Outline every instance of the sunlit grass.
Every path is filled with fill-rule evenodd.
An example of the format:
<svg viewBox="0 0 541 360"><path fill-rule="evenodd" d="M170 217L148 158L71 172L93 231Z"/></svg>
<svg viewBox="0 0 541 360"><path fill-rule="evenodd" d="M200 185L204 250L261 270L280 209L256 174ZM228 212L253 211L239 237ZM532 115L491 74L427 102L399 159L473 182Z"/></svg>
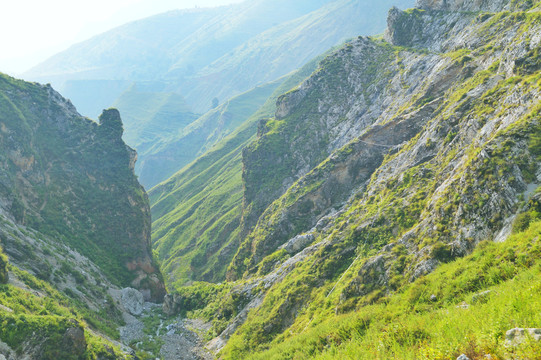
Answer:
<svg viewBox="0 0 541 360"><path fill-rule="evenodd" d="M454 359L464 353L471 359L481 359L490 354L493 359L540 359L541 344L530 341L516 347L505 346L505 332L516 327L541 328L541 224L538 219L525 231L514 235L504 243L482 243L473 254L444 265L431 274L418 280L401 291L384 299L377 304L362 307L351 313L329 317L316 326L309 327L302 333L280 342L271 343L267 350L247 356L254 359ZM482 297L475 295L487 290L491 291ZM432 294L437 295L435 300L430 299Z"/></svg>

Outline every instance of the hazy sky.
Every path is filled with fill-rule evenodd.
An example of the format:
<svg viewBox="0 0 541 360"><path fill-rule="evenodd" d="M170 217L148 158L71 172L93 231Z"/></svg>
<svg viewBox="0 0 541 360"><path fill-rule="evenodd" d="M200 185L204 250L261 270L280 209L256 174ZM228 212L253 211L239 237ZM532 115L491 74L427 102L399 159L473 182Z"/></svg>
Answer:
<svg viewBox="0 0 541 360"><path fill-rule="evenodd" d="M91 0L5 0L0 7L0 72L16 75L25 71L54 54L67 48L71 45L127 22L170 10L187 8L216 6L240 2L244 0Z"/></svg>

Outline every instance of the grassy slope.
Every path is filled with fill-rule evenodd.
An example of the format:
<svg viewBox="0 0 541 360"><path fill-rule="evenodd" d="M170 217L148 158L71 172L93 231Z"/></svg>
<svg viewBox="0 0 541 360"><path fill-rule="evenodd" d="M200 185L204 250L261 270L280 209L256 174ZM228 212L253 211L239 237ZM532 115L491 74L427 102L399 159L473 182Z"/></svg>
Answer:
<svg viewBox="0 0 541 360"><path fill-rule="evenodd" d="M501 192L501 184L513 184L513 170L529 183L535 182L541 152L539 134L539 107L535 104L511 126L505 126L491 138L480 142L477 137L463 145L459 141L464 135L458 126L433 139L441 146L437 160L414 165L407 171L368 185L367 191L351 200L351 207L337 219L331 229L315 240L331 239L330 244L302 263L280 283L273 285L260 307L250 313L246 323L238 329L221 355L225 358L367 358L401 358L454 359L463 352L474 358L490 353L495 357L533 358L540 352L539 345L523 345L513 356L505 353L514 351L503 346L503 332L515 326L540 327L539 302L530 295L539 293L539 221L532 221L529 229L524 226L507 242L500 244L484 242L468 257L454 261L447 243L453 241L450 235L475 218L486 204L485 192ZM541 85L537 53L531 54L534 74L517 69L518 76L507 79L497 73L498 66L493 66L450 88L444 96L442 128L452 116L478 119L484 126L485 116L491 120L513 110L502 100L518 91L536 98ZM411 241L429 257L438 258L441 268L409 285L412 268L406 267L413 258L397 243L390 257L393 266L387 266L393 276L383 290L376 286L348 303L347 284L360 275L362 265L386 245L393 242L427 217L432 218L434 229L433 239L423 231ZM501 13L484 22L486 32L504 36L506 27L516 29L516 22L523 20L516 39L539 25L539 13ZM486 289L496 290L481 303L474 304L466 311L488 321L484 324L474 317L465 317L463 309L455 308L463 300L471 302L473 294ZM419 135L406 144L401 151L387 157L382 167L395 165L408 151L427 140ZM439 201L433 200L436 180L441 184L450 173L444 169L462 159L461 165L448 181L452 184L439 194ZM493 78L497 79L493 89L471 99L465 95ZM502 218L489 216L481 220L498 230L502 227ZM492 49L489 44L469 54L483 56ZM481 150L490 151L491 159L482 159L477 156ZM518 201L510 200L511 213L518 210ZM219 296L207 309L226 302ZM366 278L377 278L378 270L373 268ZM460 216L456 210L460 204L465 210ZM189 287L182 291L189 298ZM437 301L429 300L432 294L436 295Z"/></svg>
<svg viewBox="0 0 541 360"><path fill-rule="evenodd" d="M499 356L506 351L503 345L503 332L513 327L541 327L538 315L539 304L530 295L539 290L539 284L531 286L530 280L539 274L539 232L541 224L534 225L532 232L518 235L503 244L485 243L471 256L441 267L436 272L409 285L408 261L413 261L403 247L396 246L391 257L393 264L390 268L393 276L385 286L390 292L373 285L366 285L365 295L348 295L348 288L356 276L377 279L380 275L377 269L369 269L367 273L361 273L362 265L393 238L384 225L377 224L362 233L355 231L366 215L379 208L389 222L408 229L419 220L418 206L424 207L424 197L419 197L426 189L422 178L401 187L398 193L384 193L373 209L364 205L352 208L338 220L342 236L336 231L330 238L342 239L318 251L316 255L298 266L286 279L272 287L260 308L249 315L247 321L233 336L222 354L224 358L313 358L320 355L326 358L399 359L454 359L462 352L481 354L489 353ZM473 316L462 322L454 320L462 316L454 308L463 300L469 300L472 294L489 288L518 274L528 267L534 267L523 274L524 278L495 290L498 294L506 294L480 310L479 318ZM448 251L442 243L420 238L420 247L431 249L429 256L439 257ZM475 174L492 172L495 163L503 164L506 154L500 147L493 163L487 162L482 168L472 169ZM403 198L409 186L418 200L401 211L396 201ZM539 346L521 349L531 357L539 351ZM439 307L431 306L430 294L437 295ZM283 319L293 315L296 319L285 322L287 331L283 331ZM539 127L519 126L528 131L538 131ZM438 226L445 224L447 216L438 219ZM529 150L539 153L539 142ZM504 293L516 286L511 296ZM531 136L531 144L536 143L535 136ZM455 197L452 192L445 199ZM256 357L252 351L262 352ZM516 134L511 134L511 139L517 139ZM486 318L490 320L485 323L479 323Z"/></svg>
<svg viewBox="0 0 541 360"><path fill-rule="evenodd" d="M225 258L219 261L216 253L228 244L237 241L242 202L241 155L242 149L255 138L259 119L274 115L276 98L281 94L291 89L312 73L321 57L318 57L298 71L287 77L276 89L261 108L251 116L234 132L192 163L181 170L168 180L151 189L149 193L153 218L153 244L162 263L162 270L171 287L172 283L180 285L190 280L220 281L224 279L226 268L236 249L235 243ZM211 244L215 245L218 238L219 248L207 249Z"/></svg>
<svg viewBox="0 0 541 360"><path fill-rule="evenodd" d="M422 232L417 240L420 249L432 251L426 253L446 263L445 253L451 253L445 247L450 231L459 231L451 221L457 210L456 199L463 199L465 211L460 217L467 223L474 217L475 209L483 206L483 191L495 191L502 188L492 174L498 174L500 180L511 183L509 158L513 154L513 164L519 168L524 178L532 182L536 167L531 158L539 155L539 108L534 107L514 125L502 130L486 143L472 145L464 167L454 178L466 180L467 187L450 186L435 204L435 209L431 210L425 199L432 197L434 179L438 179L448 161L456 156L456 150L449 151L443 162L416 166L404 173L399 187L390 179L377 191L368 186L366 198L350 208L327 235L338 240L299 266L283 281L272 288L259 308L248 316L248 320L231 339L222 355L226 358L312 358L318 356L326 358L431 358L451 359L467 351L474 357L489 353L499 357L507 351L503 346L503 331L515 326L540 327L539 304L529 296L539 290L539 283L532 285L529 281L539 273L538 246L539 223L532 225L532 232L517 235L504 244L484 244L471 256L443 266L433 274L408 286L408 263L414 259L398 245L390 256L393 266L385 266L396 276L387 280L385 292L366 279L380 280L382 270L368 267L364 274L361 265L397 237L390 232L386 224L392 224L402 235L433 212L438 232L433 240ZM514 286L513 295L496 297L490 305L481 307L477 314L490 320L485 324L480 324L475 320L453 321L461 316L455 307L463 299L467 300L474 293L511 279L516 275L516 283L503 284L495 293L503 293ZM538 71L533 75L518 76L505 81L466 108L480 118L496 110L486 99L495 93L502 95L519 88L536 95L540 84ZM461 103L464 94L492 75L490 71L477 74L458 88L448 92L445 111ZM540 22L538 14L504 14L494 17L484 26L514 26L517 19L528 20L521 24L525 30ZM364 280L357 295L347 294L351 287L346 285L356 273ZM482 162L474 160L482 147L490 150L492 158ZM363 229L363 221L370 221L375 214L379 214L384 223L372 222L372 226ZM539 345L523 348L529 359L539 352ZM402 154L421 140L418 136L403 148ZM518 146L511 151L511 146L525 141L529 144L522 151ZM433 292L439 300L436 306L427 300ZM496 217L485 219L490 224L500 226ZM400 153L387 158L386 163L400 157ZM430 176L416 176L429 169ZM352 262L354 267L348 272L346 266ZM428 320L439 319L433 327ZM283 321L290 316L296 316L295 320ZM348 314L337 317L334 312ZM252 351L262 352L256 357ZM371 193L378 197L368 198Z"/></svg>
<svg viewBox="0 0 541 360"><path fill-rule="evenodd" d="M0 284L0 303L3 307L0 311L0 340L6 343L14 350L18 352L22 351L24 346L35 347L40 354L40 359L95 359L99 358L112 359L124 359L131 358L122 353L112 344L89 329L94 329L113 337L118 337L117 327L122 324L112 322L112 318L119 318L118 314L107 313L111 309L103 308L99 315L85 308L80 304L58 292L47 283L13 266L7 265L11 272L9 277L17 280L18 285L8 284ZM82 354L73 353L69 343L65 344L64 336L67 328L83 328L87 345L86 351Z"/></svg>
<svg viewBox="0 0 541 360"><path fill-rule="evenodd" d="M441 266L433 273L407 286L391 296L383 298L374 304L362 307L357 312L333 317L333 309L328 306L313 310L311 318L305 318L273 344L269 344L266 351L247 357L255 359L302 359L306 358L325 359L454 359L464 352L472 359L481 359L486 353L497 359L510 358L535 359L541 352L541 343L527 342L517 348L505 346L504 335L506 331L515 327L541 328L541 302L538 295L541 289L541 220L536 220L524 231L515 234L503 243L483 242L471 255ZM236 350L243 345L233 340L225 358L235 358ZM488 290L487 295L475 295ZM431 300L432 293L436 296L436 300ZM469 307L463 308L464 301Z"/></svg>
<svg viewBox="0 0 541 360"><path fill-rule="evenodd" d="M253 89L232 99L203 115L196 120L181 124L172 124L169 131L158 131L147 144L143 144L138 150L140 158L136 166L136 170L142 183L148 187L154 186L170 177L177 171L190 163L235 130L248 118L261 107L282 81L276 81ZM162 115L155 118L160 124L165 120Z"/></svg>

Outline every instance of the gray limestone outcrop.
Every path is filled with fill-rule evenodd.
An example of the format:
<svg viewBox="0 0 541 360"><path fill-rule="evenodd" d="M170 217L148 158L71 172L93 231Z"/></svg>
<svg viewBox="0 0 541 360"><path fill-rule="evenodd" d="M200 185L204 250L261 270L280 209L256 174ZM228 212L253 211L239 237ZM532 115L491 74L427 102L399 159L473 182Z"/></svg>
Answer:
<svg viewBox="0 0 541 360"><path fill-rule="evenodd" d="M143 294L139 291L135 289L131 288L124 288L121 295L121 299L123 307L131 314L135 316L141 315L143 311L144 305L144 299Z"/></svg>
<svg viewBox="0 0 541 360"><path fill-rule="evenodd" d="M529 338L535 341L541 341L541 329L537 328L515 328L507 331L505 336L506 338L506 343L511 346L517 345L523 343L528 338Z"/></svg>

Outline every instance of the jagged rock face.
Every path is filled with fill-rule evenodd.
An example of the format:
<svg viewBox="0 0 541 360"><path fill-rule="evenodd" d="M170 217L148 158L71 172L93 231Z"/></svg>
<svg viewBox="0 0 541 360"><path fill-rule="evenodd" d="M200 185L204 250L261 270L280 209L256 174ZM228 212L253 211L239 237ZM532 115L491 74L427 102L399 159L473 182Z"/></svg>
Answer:
<svg viewBox="0 0 541 360"><path fill-rule="evenodd" d="M420 223L400 237L397 242L415 254L415 261L403 270L413 280L434 270L439 264L453 257L466 255L480 240L505 237L509 234L510 224L517 209L517 196L524 191L529 183L540 184L539 166L527 138L540 130L535 108L541 95L538 87L506 85L505 78L521 74L516 65L523 57L533 64L536 60L530 49L539 48L539 24L523 33L508 22L505 35L497 34L498 27L484 24L487 20L474 14L458 16L455 12L441 15L415 11L405 13L393 8L390 13L387 36L395 45L421 47L448 52L460 50L466 52L454 59L461 67L461 76L446 83L448 94L460 92L460 87L467 83L461 101L448 95L443 98L444 104L420 134L415 144L378 169L378 176L372 179L374 187L366 196L378 196L394 177L400 182L408 168L415 169L418 183L422 183L423 172L438 170L430 176L436 179L427 207L419 219ZM367 260L358 272L358 277L347 286L342 294L343 300L362 296L372 289L392 286L393 266L401 256L393 255L392 246L382 249L379 258L385 265L378 268L378 277L372 277L374 260ZM504 158L522 158L505 169L499 168L499 180L489 181L487 173L498 170L497 158L502 156L504 144L508 144ZM499 39L498 45L503 53L484 52L487 37ZM421 239L439 239L432 247L417 242ZM512 123L523 124L520 131L504 130ZM465 152L468 147L478 149L473 161ZM450 162L449 146L459 152ZM361 233L368 229L361 224L357 230ZM472 110L485 108L485 114ZM409 193L416 193L410 184ZM534 64L535 72L541 68ZM516 101L517 106L508 106Z"/></svg>
<svg viewBox="0 0 541 360"><path fill-rule="evenodd" d="M141 315L143 310L144 300L143 294L137 290L132 288L124 288L121 294L121 298L123 307L131 314L136 316Z"/></svg>
<svg viewBox="0 0 541 360"><path fill-rule="evenodd" d="M340 50L337 56L324 60L318 72L301 85L298 89L288 93L278 99L275 121L268 122L259 128L260 138L243 152L243 178L245 185L244 199L245 207L244 218L245 230L253 227L262 211L274 200L284 193L294 182L307 173L335 150L341 147L374 121L384 108L378 101L386 93L384 85L390 76L398 70L390 61L392 55L388 48L371 42L364 38L358 38L345 48ZM388 65L389 74L377 73L376 67L382 64ZM333 85L340 84L339 88Z"/></svg>
<svg viewBox="0 0 541 360"><path fill-rule="evenodd" d="M120 285L128 285L135 280L144 288L148 283L141 278L155 277L157 271L152 262L150 246L150 213L147 195L133 173L134 151L126 146L122 140L122 123L118 111L111 109L103 112L99 124L80 116L70 102L64 99L49 86L26 83L1 75L0 80L0 171L0 205L4 214L9 216L17 223L64 242L77 250L100 266L112 281ZM164 290L162 285L157 286L152 297L157 300L163 296Z"/></svg>
<svg viewBox="0 0 541 360"><path fill-rule="evenodd" d="M519 208L519 198L541 185L541 154L539 104L541 99L540 74L541 18L538 12L505 12L498 14L448 11L394 10L390 12L387 38L392 47L371 39L357 39L325 60L320 70L296 89L279 99L275 118L260 124L258 138L243 154L245 189L245 221L250 231L229 269L230 279L260 275L265 262L279 257L291 243L310 233L311 243L326 243L290 281L289 285L318 286L337 279L347 263L349 279L340 284L340 302L335 311L351 311L362 298L371 294L388 294L407 282L428 274L441 264L470 253L481 240L506 239ZM309 302L301 294L293 303L290 298L261 305L257 312L267 307L297 309ZM269 320L266 326L279 334L287 327L281 314ZM474 9L467 3L457 3L448 10ZM503 3L493 2L498 11ZM371 62L378 64L373 72ZM485 6L489 3L470 3Z"/></svg>
<svg viewBox="0 0 541 360"><path fill-rule="evenodd" d="M325 215L348 199L355 190L363 187L382 162L385 154L416 135L440 105L437 99L460 74L460 67L434 56L415 53L397 60L397 56L387 44L359 38L326 60L319 71L294 91L281 97L278 102L277 121L267 121L257 142L244 152L245 207L245 225L259 220L252 233L242 245L232 267L245 271L244 258L253 255L252 266L279 247L283 242L303 231L308 231ZM420 104L413 112L396 115L402 105L409 102ZM351 140L350 145L337 152L318 167L309 167ZM271 128L281 119L286 124L278 132ZM261 216L257 210L261 207L267 207ZM431 82L417 81L427 76ZM300 177L298 184L289 185ZM269 177L274 178L273 183L267 182ZM280 196L271 206L267 205ZM307 187L313 191L304 192ZM319 153L313 149L322 149Z"/></svg>

